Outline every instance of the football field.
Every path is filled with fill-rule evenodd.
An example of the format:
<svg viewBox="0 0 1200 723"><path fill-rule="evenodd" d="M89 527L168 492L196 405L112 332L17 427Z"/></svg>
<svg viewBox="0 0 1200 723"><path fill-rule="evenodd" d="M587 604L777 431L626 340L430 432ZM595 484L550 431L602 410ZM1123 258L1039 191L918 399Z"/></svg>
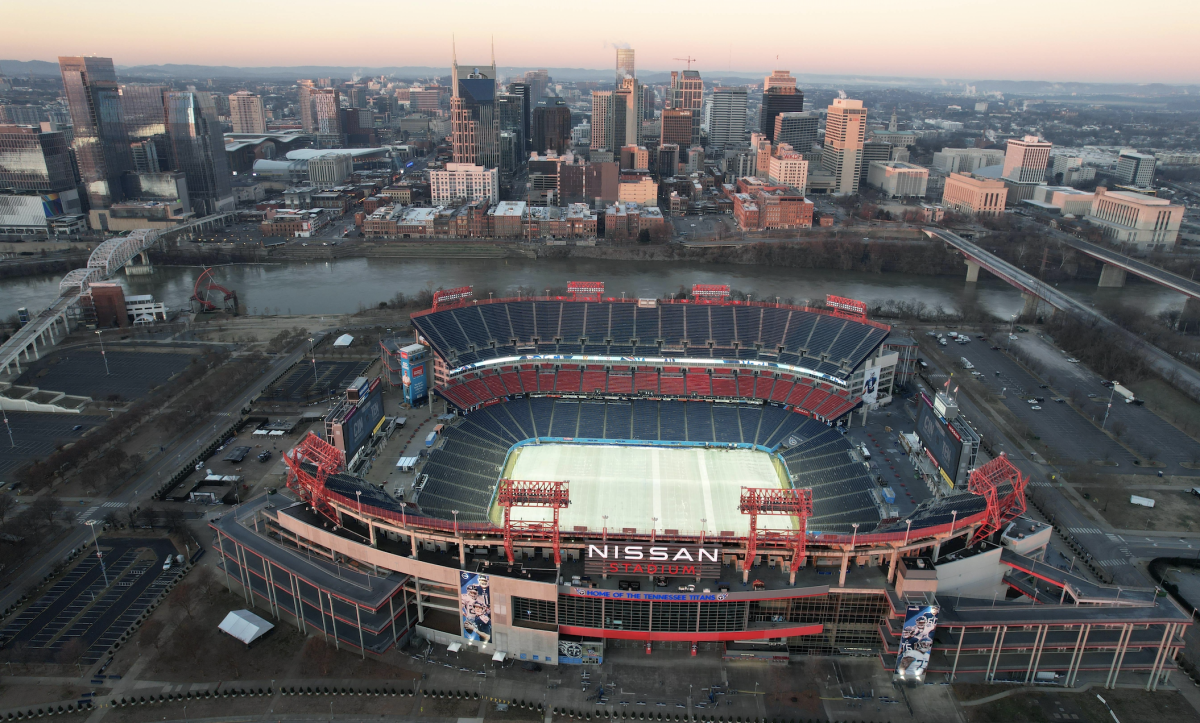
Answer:
<svg viewBox="0 0 1200 723"><path fill-rule="evenodd" d="M785 483L769 454L754 450L687 447L545 444L520 447L509 477L519 480L570 481L570 506L560 513L560 528L569 531L580 525L598 533L604 526L613 531L631 527L641 531L674 529L681 533L698 532L703 528L712 535L728 530L744 536L749 527L748 517L737 512L741 487L781 487ZM514 520L552 520L552 510L537 508L513 508ZM793 526L776 517L771 526ZM499 519L500 509L493 509L493 517Z"/></svg>

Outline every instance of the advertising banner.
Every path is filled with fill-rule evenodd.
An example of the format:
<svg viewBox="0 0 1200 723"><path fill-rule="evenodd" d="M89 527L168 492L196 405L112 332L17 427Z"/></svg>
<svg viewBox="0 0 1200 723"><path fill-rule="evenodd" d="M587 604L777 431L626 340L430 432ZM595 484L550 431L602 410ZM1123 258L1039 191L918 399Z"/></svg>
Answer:
<svg viewBox="0 0 1200 723"><path fill-rule="evenodd" d="M895 677L900 680L916 682L924 682L932 647L934 633L936 629L939 607L932 605L909 605L900 641Z"/></svg>
<svg viewBox="0 0 1200 723"><path fill-rule="evenodd" d="M345 451L347 459L351 458L363 443L368 439L383 417L383 406L381 396L381 389L378 387L367 395L366 400L360 403L354 413L345 420L343 433L345 441Z"/></svg>
<svg viewBox="0 0 1200 723"><path fill-rule="evenodd" d="M489 643L492 636L492 630L489 576L463 571L460 574L460 605L463 635L467 640Z"/></svg>
<svg viewBox="0 0 1200 723"><path fill-rule="evenodd" d="M876 403L878 394L878 381L879 367L869 369L865 374L864 385L862 399L865 404L870 405Z"/></svg>
<svg viewBox="0 0 1200 723"><path fill-rule="evenodd" d="M588 574L666 575L677 576L719 577L721 567L721 548L696 545L663 544L659 545L642 544L606 543L601 542L587 544L583 570Z"/></svg>
<svg viewBox="0 0 1200 723"><path fill-rule="evenodd" d="M411 364L403 380L405 400L411 405L415 406L427 397L427 387L426 366L425 362Z"/></svg>
<svg viewBox="0 0 1200 723"><path fill-rule="evenodd" d="M947 477L953 480L957 475L962 452L962 442L956 439L948 427L938 416L930 405L924 403L918 405L917 432L920 439L939 468L945 471Z"/></svg>

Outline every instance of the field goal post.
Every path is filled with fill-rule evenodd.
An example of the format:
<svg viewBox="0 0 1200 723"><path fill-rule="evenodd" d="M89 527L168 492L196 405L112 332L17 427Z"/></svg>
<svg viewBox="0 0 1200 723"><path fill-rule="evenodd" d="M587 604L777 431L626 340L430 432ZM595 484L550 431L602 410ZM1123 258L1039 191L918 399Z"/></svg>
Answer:
<svg viewBox="0 0 1200 723"><path fill-rule="evenodd" d="M748 582L749 573L753 566L760 541L767 546L781 547L792 552L792 558L789 566L790 584L794 584L796 572L806 564L806 535L807 519L812 513L812 490L808 488L762 488L742 487L739 508L740 513L750 515L746 555L743 565L743 583ZM758 515L773 515L799 518L796 529L758 529Z"/></svg>
<svg viewBox="0 0 1200 723"><path fill-rule="evenodd" d="M504 546L509 564L516 562L513 547L514 532L528 539L549 541L553 549L556 568L561 567L561 555L559 522L560 510L570 505L568 481L536 481L501 479L496 502L504 509ZM549 522L539 521L512 521L511 516L512 507L540 507L553 509L553 520Z"/></svg>

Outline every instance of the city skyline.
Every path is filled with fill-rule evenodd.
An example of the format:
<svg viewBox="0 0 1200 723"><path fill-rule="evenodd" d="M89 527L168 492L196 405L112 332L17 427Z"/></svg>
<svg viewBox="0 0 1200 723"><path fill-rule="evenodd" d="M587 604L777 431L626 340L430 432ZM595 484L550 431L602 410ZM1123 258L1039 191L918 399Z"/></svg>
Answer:
<svg viewBox="0 0 1200 723"><path fill-rule="evenodd" d="M1050 52L1046 50L1073 39L1098 47L1122 48L1128 41L1120 13L1105 13L1103 7L1074 0L1049 6L1021 0L999 17L943 0L919 0L898 17L880 0L861 0L845 11L854 18L860 53L840 52L844 38L836 34L805 35L799 43L793 23L753 24L748 15L713 24L704 21L728 10L711 0L697 0L683 19L672 9L617 0L609 7L618 17L639 17L640 23L621 23L619 37L607 26L582 25L568 32L552 32L528 19L545 15L554 5L538 0L499 7L473 0L406 9L405 26L363 24L362 17L321 14L322 42L296 44L285 28L267 32L280 17L270 10L218 0L200 18L141 0L126 2L119 21L98 4L66 0L55 23L47 25L35 6L16 5L8 9L0 41L7 57L48 61L60 55L92 54L114 58L118 66L177 64L247 67L318 65L381 67L450 67L452 30L407 34L403 27L436 28L444 17L457 17L453 31L464 58L484 54L494 38L499 66L611 69L616 48L635 48L639 73L661 72L687 65L677 58L696 57L691 67L705 73L758 75L764 70L787 67L799 74L944 79L1200 83L1200 50L1187 38L1189 29L1200 26L1200 6L1181 0L1151 0L1144 12L1174 19L1156 31L1157 42L1139 49L1136 64L1116 53L1101 55ZM970 54L938 49L938 38L969 40ZM664 21L687 26L676 41L664 44L660 30ZM320 7L310 0L289 4L289 18ZM763 13L787 16L794 6L773 2ZM190 29L186 34L161 32L175 21ZM731 21L754 33L729 33ZM1020 25L1021 33L1004 32L1007 25ZM914 46L924 52L896 52ZM754 38L731 43L729 37Z"/></svg>

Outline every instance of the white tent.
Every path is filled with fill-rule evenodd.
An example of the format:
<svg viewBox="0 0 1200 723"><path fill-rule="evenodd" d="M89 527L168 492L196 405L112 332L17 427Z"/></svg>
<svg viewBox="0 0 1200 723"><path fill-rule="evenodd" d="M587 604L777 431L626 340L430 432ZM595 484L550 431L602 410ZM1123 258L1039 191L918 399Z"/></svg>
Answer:
<svg viewBox="0 0 1200 723"><path fill-rule="evenodd" d="M236 638L248 645L274 627L271 623L247 610L236 610L230 612L219 625L219 629Z"/></svg>
<svg viewBox="0 0 1200 723"><path fill-rule="evenodd" d="M350 346L354 339L353 335L343 334L336 339L333 345L336 348L346 347Z"/></svg>

